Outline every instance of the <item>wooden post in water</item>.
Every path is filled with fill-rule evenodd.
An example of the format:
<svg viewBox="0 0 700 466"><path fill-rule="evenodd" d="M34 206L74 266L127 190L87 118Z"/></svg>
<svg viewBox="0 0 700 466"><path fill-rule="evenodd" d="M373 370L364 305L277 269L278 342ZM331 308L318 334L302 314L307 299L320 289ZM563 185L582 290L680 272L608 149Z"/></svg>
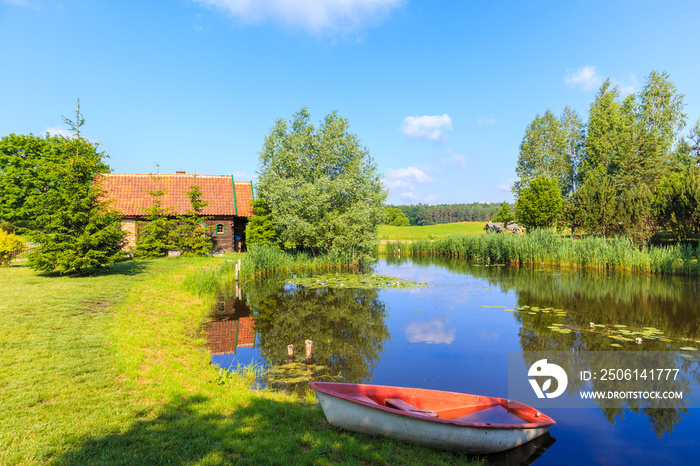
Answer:
<svg viewBox="0 0 700 466"><path fill-rule="evenodd" d="M306 363L307 365L312 363L313 357L313 344L312 340L305 340L306 359Z"/></svg>
<svg viewBox="0 0 700 466"><path fill-rule="evenodd" d="M236 263L235 268L235 281L238 282L239 278L240 264L240 260Z"/></svg>
<svg viewBox="0 0 700 466"><path fill-rule="evenodd" d="M294 352L293 345L289 344L287 348L288 356L288 362L291 363L294 361Z"/></svg>

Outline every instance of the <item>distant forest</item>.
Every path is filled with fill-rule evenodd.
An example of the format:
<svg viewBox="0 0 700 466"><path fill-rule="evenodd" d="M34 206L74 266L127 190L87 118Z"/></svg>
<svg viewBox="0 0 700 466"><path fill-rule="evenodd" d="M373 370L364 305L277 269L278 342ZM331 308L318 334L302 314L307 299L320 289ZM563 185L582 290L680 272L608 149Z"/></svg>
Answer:
<svg viewBox="0 0 700 466"><path fill-rule="evenodd" d="M494 203L472 203L470 204L451 204L437 205L433 206L420 204L416 205L390 205L386 207L399 208L405 215L409 219L410 225L427 225L475 221L490 221L493 216L499 211L500 204Z"/></svg>

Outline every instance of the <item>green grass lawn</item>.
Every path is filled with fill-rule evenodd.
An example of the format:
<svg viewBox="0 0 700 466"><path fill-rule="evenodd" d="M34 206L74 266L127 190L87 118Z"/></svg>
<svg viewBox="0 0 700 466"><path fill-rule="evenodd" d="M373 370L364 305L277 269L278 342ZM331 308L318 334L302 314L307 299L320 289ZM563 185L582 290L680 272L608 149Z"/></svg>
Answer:
<svg viewBox="0 0 700 466"><path fill-rule="evenodd" d="M314 399L305 400L282 393L250 390L244 376L222 376L210 363L201 328L209 304L184 290L181 283L185 276L202 267L219 265L221 258L181 259L125 262L114 266L111 271L83 277L42 276L18 263L0 271L0 464L332 464L446 464L463 463L469 458L459 453L441 452L389 440L348 433L329 426Z"/></svg>
<svg viewBox="0 0 700 466"><path fill-rule="evenodd" d="M454 234L478 234L482 233L486 222L459 222L459 223L419 226L401 226L401 227L385 225L380 225L378 233L380 242L386 240L393 241L399 241L414 240L422 238L427 238L432 239L445 237Z"/></svg>

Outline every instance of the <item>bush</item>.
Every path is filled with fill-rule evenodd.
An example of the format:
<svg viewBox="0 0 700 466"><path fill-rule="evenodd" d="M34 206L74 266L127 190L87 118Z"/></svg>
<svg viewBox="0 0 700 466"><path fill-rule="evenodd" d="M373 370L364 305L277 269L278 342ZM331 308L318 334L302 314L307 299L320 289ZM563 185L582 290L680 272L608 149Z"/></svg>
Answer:
<svg viewBox="0 0 700 466"><path fill-rule="evenodd" d="M0 228L0 266L7 266L16 255L24 250L27 246L25 242L22 238L17 236L12 233L8 233L4 230Z"/></svg>

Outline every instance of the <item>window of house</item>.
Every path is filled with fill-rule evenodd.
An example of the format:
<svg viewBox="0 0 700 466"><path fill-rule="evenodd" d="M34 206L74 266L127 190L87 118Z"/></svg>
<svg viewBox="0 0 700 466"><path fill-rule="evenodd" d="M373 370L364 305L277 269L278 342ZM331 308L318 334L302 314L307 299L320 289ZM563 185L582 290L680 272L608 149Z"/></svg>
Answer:
<svg viewBox="0 0 700 466"><path fill-rule="evenodd" d="M216 225L216 234L223 234L224 232L224 225L223 223L219 223L217 224Z"/></svg>

